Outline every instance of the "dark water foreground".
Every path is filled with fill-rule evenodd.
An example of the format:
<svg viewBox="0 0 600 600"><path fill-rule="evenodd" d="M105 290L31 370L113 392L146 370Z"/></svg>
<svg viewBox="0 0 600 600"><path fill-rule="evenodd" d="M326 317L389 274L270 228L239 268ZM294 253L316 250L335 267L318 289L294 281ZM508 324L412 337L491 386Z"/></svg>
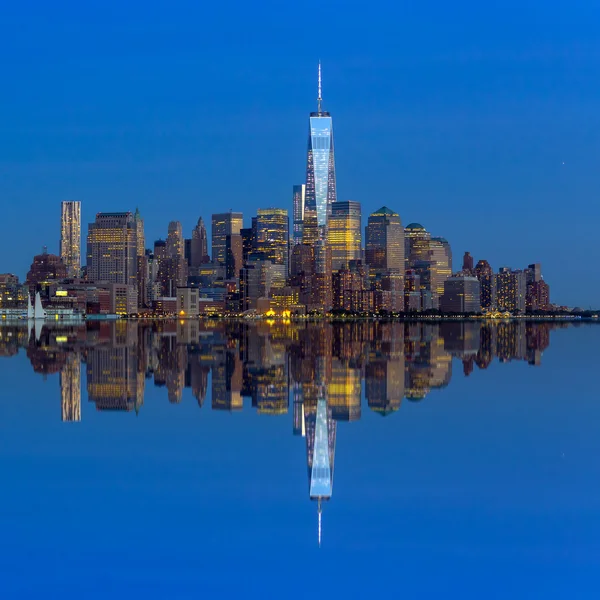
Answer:
<svg viewBox="0 0 600 600"><path fill-rule="evenodd" d="M0 326L0 464L3 484L0 505L0 597L90 598L101 597L189 598L206 597L329 597L596 598L600 580L600 412L598 387L600 327L559 323L499 322L297 324L161 322L147 324L124 322L94 322L77 327Z"/></svg>

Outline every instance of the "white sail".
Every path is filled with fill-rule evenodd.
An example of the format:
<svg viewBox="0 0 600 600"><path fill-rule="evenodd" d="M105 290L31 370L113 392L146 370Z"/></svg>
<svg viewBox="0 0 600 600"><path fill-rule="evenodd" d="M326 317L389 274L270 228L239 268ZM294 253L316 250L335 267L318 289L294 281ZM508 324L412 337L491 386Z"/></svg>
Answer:
<svg viewBox="0 0 600 600"><path fill-rule="evenodd" d="M46 311L44 310L42 305L41 300L40 292L37 292L36 295L35 300L35 304L34 317L36 320L39 319L45 319L46 317Z"/></svg>
<svg viewBox="0 0 600 600"><path fill-rule="evenodd" d="M31 298L29 293L27 293L27 319L29 320L34 318L34 310L31 302Z"/></svg>

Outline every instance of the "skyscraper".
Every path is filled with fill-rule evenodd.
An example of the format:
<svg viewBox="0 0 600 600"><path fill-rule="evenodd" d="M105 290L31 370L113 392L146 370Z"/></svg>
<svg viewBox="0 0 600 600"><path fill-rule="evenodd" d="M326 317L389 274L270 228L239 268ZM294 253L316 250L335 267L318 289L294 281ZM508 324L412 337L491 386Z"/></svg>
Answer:
<svg viewBox="0 0 600 600"><path fill-rule="evenodd" d="M92 281L105 281L113 283L137 285L137 227L132 212L120 212L118 213L97 213L95 222L89 224L87 242L87 278Z"/></svg>
<svg viewBox="0 0 600 600"><path fill-rule="evenodd" d="M474 270L474 263L473 258L470 254L470 252L466 251L463 257L463 264L462 269L464 272L469 274L473 274Z"/></svg>
<svg viewBox="0 0 600 600"><path fill-rule="evenodd" d="M61 259L67 270L67 277L72 278L76 278L80 276L81 264L81 201L63 201L61 204L61 222L60 255Z"/></svg>
<svg viewBox="0 0 600 600"><path fill-rule="evenodd" d="M304 214L305 207L306 185L293 185L293 243L294 245L302 243Z"/></svg>
<svg viewBox="0 0 600 600"><path fill-rule="evenodd" d="M327 230L327 240L332 252L332 268L335 272L344 266L348 267L350 261L361 259L362 244L361 207L360 203L355 201L334 201L331 206L331 213Z"/></svg>
<svg viewBox="0 0 600 600"><path fill-rule="evenodd" d="M369 216L366 231L366 261L373 271L385 272L392 271L404 276L405 264L404 254L405 250L404 239L404 230L402 226L400 216L395 212L384 206Z"/></svg>
<svg viewBox="0 0 600 600"><path fill-rule="evenodd" d="M419 223L411 223L405 227L405 250L406 268L410 269L414 268L415 262L428 261L429 241L432 235Z"/></svg>
<svg viewBox="0 0 600 600"><path fill-rule="evenodd" d="M514 271L507 267L501 267L496 277L496 282L497 304L499 309L508 311L514 313L524 313L526 308L526 276L524 271L518 270Z"/></svg>
<svg viewBox="0 0 600 600"><path fill-rule="evenodd" d="M480 282L480 302L482 309L491 309L496 307L496 285L495 276L491 267L487 260L479 260L475 268L475 274Z"/></svg>
<svg viewBox="0 0 600 600"><path fill-rule="evenodd" d="M283 265L284 279L288 277L289 255L289 219L287 209L271 208L265 209L258 209L256 220L256 236L255 247L258 252L264 253L266 259L270 260L273 265Z"/></svg>
<svg viewBox="0 0 600 600"><path fill-rule="evenodd" d="M212 260L225 265L226 259L226 235L239 234L243 224L243 217L242 213L229 211L225 213L212 214Z"/></svg>
<svg viewBox="0 0 600 600"><path fill-rule="evenodd" d="M140 213L139 208L136 208L134 219L136 227L136 238L137 258L145 256L145 245L144 222Z"/></svg>
<svg viewBox="0 0 600 600"><path fill-rule="evenodd" d="M208 246L207 233L202 216L198 220L197 226L193 230L190 245L190 266L194 268L199 266L205 262L208 262Z"/></svg>
<svg viewBox="0 0 600 600"><path fill-rule="evenodd" d="M304 209L303 242L312 244L320 237L324 237L328 219L331 212L331 204L337 200L336 189L334 146L332 119L330 113L322 110L321 66L319 62L317 112L310 112L307 160L305 207Z"/></svg>

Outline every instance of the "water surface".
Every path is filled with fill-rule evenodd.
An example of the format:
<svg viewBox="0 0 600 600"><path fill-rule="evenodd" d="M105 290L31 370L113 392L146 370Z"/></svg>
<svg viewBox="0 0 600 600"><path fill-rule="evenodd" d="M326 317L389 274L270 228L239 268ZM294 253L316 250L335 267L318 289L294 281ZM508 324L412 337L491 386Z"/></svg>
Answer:
<svg viewBox="0 0 600 600"><path fill-rule="evenodd" d="M4 484L0 502L0 596L5 597L84 598L315 597L597 598L600 560L600 412L597 387L599 331L598 326L518 322L485 325L481 323L375 323L306 325L217 323L92 323L79 327L0 326L0 467Z"/></svg>

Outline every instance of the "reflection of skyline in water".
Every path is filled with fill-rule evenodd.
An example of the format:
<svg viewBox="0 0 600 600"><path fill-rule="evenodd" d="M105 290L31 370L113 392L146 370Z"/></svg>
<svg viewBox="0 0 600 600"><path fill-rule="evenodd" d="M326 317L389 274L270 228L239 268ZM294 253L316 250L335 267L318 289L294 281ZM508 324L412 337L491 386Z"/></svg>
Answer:
<svg viewBox="0 0 600 600"><path fill-rule="evenodd" d="M567 324L518 321L494 323L481 322L405 323L368 322L303 324L223 322L168 322L144 323L122 321L89 323L74 327L45 325L38 330L16 325L0 326L0 357L11 357L24 350L34 371L46 377L58 374L60 379L62 421L81 421L82 380L85 384L88 401L99 411L142 411L146 384L165 388L165 396L173 405L181 402L188 387L201 409L210 390L210 409L222 411L240 411L248 401L259 415L287 415L291 398L294 435L305 437L309 498L317 503L319 545L323 504L332 497L337 422L361 420L363 392L368 409L385 416L399 411L402 400L421 401L434 391L451 383L453 359L461 360L463 376L469 376L475 368L486 369L495 358L501 362L520 360L540 366L543 351L550 345L550 331Z"/></svg>

